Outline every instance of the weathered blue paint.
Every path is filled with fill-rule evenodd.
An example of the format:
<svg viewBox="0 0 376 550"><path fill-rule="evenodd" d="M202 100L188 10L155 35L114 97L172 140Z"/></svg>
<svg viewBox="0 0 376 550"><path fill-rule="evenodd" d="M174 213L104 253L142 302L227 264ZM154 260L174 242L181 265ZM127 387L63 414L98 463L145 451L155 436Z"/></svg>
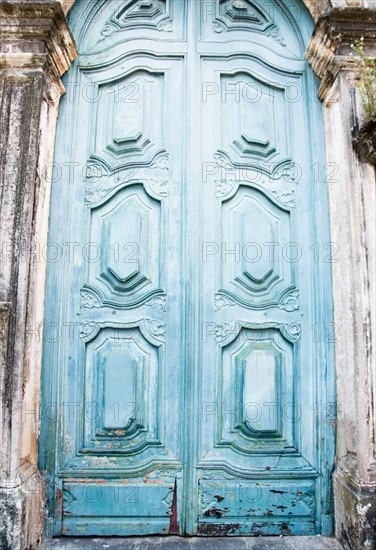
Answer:
<svg viewBox="0 0 376 550"><path fill-rule="evenodd" d="M124 0L113 2L78 0L69 18L81 52L65 81L67 95L63 98L58 124L49 239L51 248L60 257L48 264L40 457L48 479L49 533L72 535L220 534L232 535L332 533L331 472L333 464L334 378L330 259L335 248L330 246L321 106L316 99L317 85L302 55L314 25L300 2L248 0Z"/></svg>

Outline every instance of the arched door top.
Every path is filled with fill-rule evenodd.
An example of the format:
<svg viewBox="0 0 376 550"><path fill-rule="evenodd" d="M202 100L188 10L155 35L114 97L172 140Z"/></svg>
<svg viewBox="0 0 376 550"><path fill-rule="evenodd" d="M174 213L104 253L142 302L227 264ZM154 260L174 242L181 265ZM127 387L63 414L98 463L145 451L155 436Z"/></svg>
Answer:
<svg viewBox="0 0 376 550"><path fill-rule="evenodd" d="M286 58L302 58L313 30L313 19L301 0L200 0L200 7L197 13L199 20L199 40L215 43L242 41L249 44L250 51L253 44L260 44ZM168 41L185 40L184 18L189 0L119 0L112 2L105 0L93 1L77 0L69 16L71 26L79 48L80 53L92 53L106 50L119 42L142 39L154 41Z"/></svg>

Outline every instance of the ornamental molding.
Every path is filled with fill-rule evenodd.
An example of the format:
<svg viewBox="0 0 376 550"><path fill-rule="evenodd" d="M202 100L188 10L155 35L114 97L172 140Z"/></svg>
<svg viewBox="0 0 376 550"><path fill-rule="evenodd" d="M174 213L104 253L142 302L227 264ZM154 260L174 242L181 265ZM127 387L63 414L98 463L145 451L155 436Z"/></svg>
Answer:
<svg viewBox="0 0 376 550"><path fill-rule="evenodd" d="M355 66L351 46L363 36L365 41L365 48L376 56L376 41L375 10L367 10L360 8L337 8L319 18L316 27L306 50L305 57L311 65L314 72L321 79L321 83L318 94L321 100L325 100L330 92L339 72L343 70L351 72L355 72Z"/></svg>
<svg viewBox="0 0 376 550"><path fill-rule="evenodd" d="M60 77L69 69L72 62L78 55L77 48L60 3L55 1L29 1L27 2L0 2L0 52L2 69L43 69L50 81L57 81L61 92L64 92L64 88L60 81Z"/></svg>

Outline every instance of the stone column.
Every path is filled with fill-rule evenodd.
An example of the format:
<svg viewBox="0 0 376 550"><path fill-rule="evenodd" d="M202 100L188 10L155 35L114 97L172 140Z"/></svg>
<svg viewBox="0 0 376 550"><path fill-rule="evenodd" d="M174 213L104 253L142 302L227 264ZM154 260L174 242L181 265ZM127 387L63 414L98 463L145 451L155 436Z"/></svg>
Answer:
<svg viewBox="0 0 376 550"><path fill-rule="evenodd" d="M1 232L0 313L0 547L4 550L33 549L38 546L43 536L44 496L43 476L38 472L37 453L41 342L40 331L43 318L43 303L45 268L40 250L47 235L46 225L49 203L49 165L51 165L56 117L60 97L64 90L60 77L69 67L77 52L59 1L45 0L23 2L12 0L0 3L0 225Z"/></svg>
<svg viewBox="0 0 376 550"><path fill-rule="evenodd" d="M337 424L337 453L334 486L336 534L346 550L370 550L376 548L376 522L375 367L374 358L375 340L371 325L375 318L375 195L374 136L360 140L363 145L354 149L354 131L365 122L355 84L358 77L350 46L364 35L366 50L376 56L376 5L374 10L349 8L333 10L319 20L305 55L321 80L319 95L324 104L326 135L327 160L336 170L336 178L328 178L332 240L338 247L338 263L333 264L334 317L337 328L336 357L338 417Z"/></svg>

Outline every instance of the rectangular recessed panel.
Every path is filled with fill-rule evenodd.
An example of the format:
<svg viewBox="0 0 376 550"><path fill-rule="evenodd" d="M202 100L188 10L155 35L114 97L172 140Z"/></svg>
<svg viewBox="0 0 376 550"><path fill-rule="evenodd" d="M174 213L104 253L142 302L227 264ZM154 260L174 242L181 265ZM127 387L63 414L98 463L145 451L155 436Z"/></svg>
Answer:
<svg viewBox="0 0 376 550"><path fill-rule="evenodd" d="M93 481L84 482L68 482L63 484L63 511L62 534L74 536L115 535L120 534L135 535L140 533L147 534L168 534L171 515L171 506L173 491L173 484L145 484L119 480L107 481L101 480L97 482Z"/></svg>
<svg viewBox="0 0 376 550"><path fill-rule="evenodd" d="M244 480L240 481L224 480L216 481L201 481L199 487L201 508L200 517L202 521L220 520L228 521L232 518L236 518L240 521L252 521L252 519L279 519L283 520L297 518L314 518L315 509L314 502L314 482L310 480L273 480L269 481L259 480Z"/></svg>
<svg viewBox="0 0 376 550"><path fill-rule="evenodd" d="M254 349L249 355L243 363L244 372L243 393L243 408L244 420L248 427L255 431L278 431L278 400L276 356L269 349Z"/></svg>
<svg viewBox="0 0 376 550"><path fill-rule="evenodd" d="M134 415L135 403L135 361L124 352L112 349L110 354L105 357L104 376L104 388L105 392L104 411L104 428L125 428Z"/></svg>
<svg viewBox="0 0 376 550"><path fill-rule="evenodd" d="M75 481L63 483L63 514L70 517L74 516L81 517L105 517L114 518L118 517L131 518L143 517L152 518L169 518L171 514L171 506L174 487L173 483L169 484L159 483L151 483L147 484L118 480L108 481L102 480L94 481Z"/></svg>

